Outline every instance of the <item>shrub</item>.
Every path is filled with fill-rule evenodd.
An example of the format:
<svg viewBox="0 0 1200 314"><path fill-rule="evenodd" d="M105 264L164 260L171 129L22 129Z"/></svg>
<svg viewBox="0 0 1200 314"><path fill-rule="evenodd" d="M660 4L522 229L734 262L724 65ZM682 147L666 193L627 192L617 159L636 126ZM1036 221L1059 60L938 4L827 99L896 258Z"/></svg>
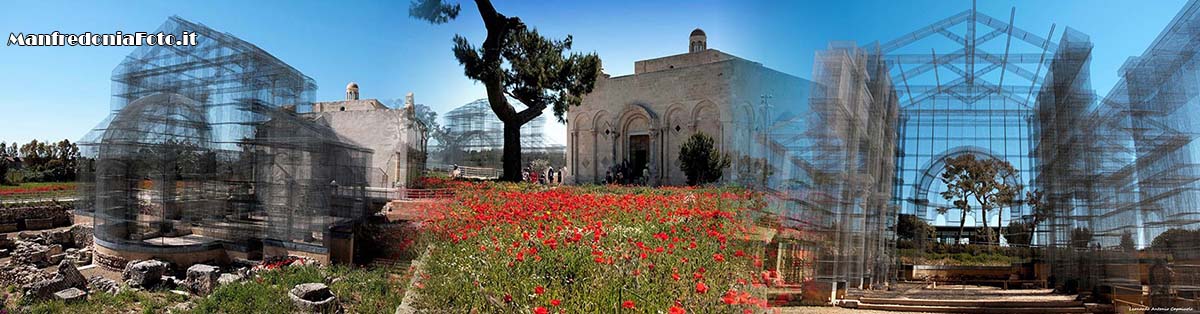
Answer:
<svg viewBox="0 0 1200 314"><path fill-rule="evenodd" d="M1018 245L1027 246L1031 244L1032 238L1032 231L1029 225L1023 222L1017 221L1013 221L1009 223L1005 237L1007 240L1009 245Z"/></svg>
<svg viewBox="0 0 1200 314"><path fill-rule="evenodd" d="M724 170L730 166L730 158L726 155L720 154L716 149L714 145L714 140L709 136L703 133L697 133L689 137L687 141L681 145L679 156L680 160L680 168L687 178L688 185L695 185L716 182L720 179Z"/></svg>

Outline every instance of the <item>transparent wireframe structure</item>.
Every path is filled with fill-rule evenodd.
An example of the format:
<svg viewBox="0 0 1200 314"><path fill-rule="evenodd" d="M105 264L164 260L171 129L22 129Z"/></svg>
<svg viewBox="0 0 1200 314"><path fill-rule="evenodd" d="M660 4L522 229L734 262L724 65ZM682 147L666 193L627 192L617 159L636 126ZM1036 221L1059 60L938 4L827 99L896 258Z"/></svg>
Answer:
<svg viewBox="0 0 1200 314"><path fill-rule="evenodd" d="M139 47L113 70L112 114L82 140L82 152L89 159L81 176L79 211L94 214L97 263L110 268L122 268L128 260L161 258L184 266L201 262L224 262L286 254L331 256L330 248L344 242L350 225L368 216L365 194L368 163L372 152L340 137L328 127L298 116L295 110L310 105L316 86L311 79L255 46L237 38L173 16L158 31L176 34L186 31L198 33L198 46Z"/></svg>
<svg viewBox="0 0 1200 314"><path fill-rule="evenodd" d="M454 140L450 143L439 143L443 156L443 162L450 163L472 164L500 168L499 157L503 147L503 124L492 111L487 99L479 99L449 111L443 117L450 138ZM561 163L561 159L565 158L566 146L549 139L544 135L544 127L548 120L544 115L533 119L521 127L521 152L528 156L539 157L550 156L552 162ZM493 160L470 162L472 153L490 153ZM510 104L520 104L517 100L509 98Z"/></svg>

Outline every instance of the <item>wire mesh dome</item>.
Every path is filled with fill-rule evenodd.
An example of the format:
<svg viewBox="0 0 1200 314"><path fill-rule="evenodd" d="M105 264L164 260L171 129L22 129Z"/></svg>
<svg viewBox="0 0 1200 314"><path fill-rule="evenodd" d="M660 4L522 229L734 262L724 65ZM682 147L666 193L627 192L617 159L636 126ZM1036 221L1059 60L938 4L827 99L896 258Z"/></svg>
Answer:
<svg viewBox="0 0 1200 314"><path fill-rule="evenodd" d="M97 235L101 240L118 242L139 241L187 232L182 226L187 221L199 219L198 214L218 205L216 201L195 187L210 179L215 165L215 155L207 148L212 133L200 103L181 95L170 93L156 93L133 101L114 118L102 137L97 168L99 173L98 190L106 192L97 196L98 214L103 222L112 225L102 227Z"/></svg>

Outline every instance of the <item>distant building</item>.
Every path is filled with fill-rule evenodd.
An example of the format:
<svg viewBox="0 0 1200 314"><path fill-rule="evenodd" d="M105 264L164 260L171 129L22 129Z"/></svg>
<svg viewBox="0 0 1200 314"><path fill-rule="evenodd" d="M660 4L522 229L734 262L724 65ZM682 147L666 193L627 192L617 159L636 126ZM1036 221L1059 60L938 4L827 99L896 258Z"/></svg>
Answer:
<svg viewBox="0 0 1200 314"><path fill-rule="evenodd" d="M427 127L415 117L414 96L410 92L406 97L404 109L391 109L377 99L359 99L359 86L352 81L346 88L346 99L339 101L313 102L312 112L304 115L330 127L340 136L374 151L369 177L372 187L390 187L407 186L419 178L425 166L426 159Z"/></svg>

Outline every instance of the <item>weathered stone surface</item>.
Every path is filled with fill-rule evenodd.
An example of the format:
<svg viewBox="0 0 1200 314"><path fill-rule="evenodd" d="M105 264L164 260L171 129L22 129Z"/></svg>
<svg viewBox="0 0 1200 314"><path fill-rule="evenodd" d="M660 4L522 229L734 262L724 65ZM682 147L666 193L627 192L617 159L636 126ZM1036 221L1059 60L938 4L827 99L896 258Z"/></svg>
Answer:
<svg viewBox="0 0 1200 314"><path fill-rule="evenodd" d="M120 288L119 284L115 281L97 275L88 279L89 287L93 293L98 292L102 292L112 294L116 294Z"/></svg>
<svg viewBox="0 0 1200 314"><path fill-rule="evenodd" d="M122 278L130 287L148 288L153 287L160 283L168 265L164 262L155 260L148 260L144 261L130 261L126 266L122 273Z"/></svg>
<svg viewBox="0 0 1200 314"><path fill-rule="evenodd" d="M92 253L90 248L81 249L72 248L65 250L66 258L71 260L77 265L84 265L91 264L92 260Z"/></svg>
<svg viewBox="0 0 1200 314"><path fill-rule="evenodd" d="M62 245L58 244L50 244L52 245L47 245L48 251L47 256L54 255L60 254L64 252L64 249Z"/></svg>
<svg viewBox="0 0 1200 314"><path fill-rule="evenodd" d="M219 285L223 285L228 284L235 283L244 279L244 277L238 274L230 273L224 273L219 276L217 281Z"/></svg>
<svg viewBox="0 0 1200 314"><path fill-rule="evenodd" d="M87 293L83 290L76 288L70 288L53 293L53 296L57 299L70 303L70 302L83 301L87 299Z"/></svg>
<svg viewBox="0 0 1200 314"><path fill-rule="evenodd" d="M10 263L0 266L0 285L9 286L23 286L50 278L50 274L40 271L36 266L29 264Z"/></svg>
<svg viewBox="0 0 1200 314"><path fill-rule="evenodd" d="M35 218L28 218L24 220L26 230L38 230L49 229L54 227L54 220L46 218L39 219Z"/></svg>
<svg viewBox="0 0 1200 314"><path fill-rule="evenodd" d="M25 240L30 241L34 239L39 238L39 233L30 231L24 231L26 232L21 232L17 234L17 238L20 240Z"/></svg>
<svg viewBox="0 0 1200 314"><path fill-rule="evenodd" d="M66 211L74 207L71 203L63 202L61 203L32 205L20 207L10 207L0 209L0 223L4 224L17 223L29 219L48 219L55 225L65 226L71 224L71 214Z"/></svg>
<svg viewBox="0 0 1200 314"><path fill-rule="evenodd" d="M220 274L218 267L201 264L197 264L188 268L186 272L186 277L185 284L189 291L198 295L206 295L210 293L217 287Z"/></svg>
<svg viewBox="0 0 1200 314"><path fill-rule="evenodd" d="M49 265L48 258L50 255L50 247L34 242L19 240L17 242L17 247L12 254L12 261L21 264L28 264L43 267Z"/></svg>
<svg viewBox="0 0 1200 314"><path fill-rule="evenodd" d="M73 246L77 248L91 248L93 241L93 227L85 225L74 225L69 229L71 234L72 234Z"/></svg>
<svg viewBox="0 0 1200 314"><path fill-rule="evenodd" d="M66 253L61 253L59 254L54 254L47 258L48 263L52 264L56 264L63 261L66 257Z"/></svg>
<svg viewBox="0 0 1200 314"><path fill-rule="evenodd" d="M186 301L188 302L179 303L172 306L167 309L167 313L185 313L191 311L195 304L191 301Z"/></svg>
<svg viewBox="0 0 1200 314"><path fill-rule="evenodd" d="M59 264L59 268L56 275L62 276L67 282L69 286L84 289L87 287L87 280L70 261L64 261Z"/></svg>
<svg viewBox="0 0 1200 314"><path fill-rule="evenodd" d="M49 299L57 292L71 288L86 289L88 282L70 261L64 261L59 264L59 268L53 278L40 281L27 285L23 287L25 297L37 300Z"/></svg>
<svg viewBox="0 0 1200 314"><path fill-rule="evenodd" d="M73 235L69 229L64 229L62 230L56 230L44 231L41 236L44 240L45 244L49 245L53 244L57 244L65 246L74 246Z"/></svg>
<svg viewBox="0 0 1200 314"><path fill-rule="evenodd" d="M330 312L337 308L337 302L336 297L328 287L322 283L304 283L296 286L290 290L289 295L294 305L302 311L307 312Z"/></svg>

